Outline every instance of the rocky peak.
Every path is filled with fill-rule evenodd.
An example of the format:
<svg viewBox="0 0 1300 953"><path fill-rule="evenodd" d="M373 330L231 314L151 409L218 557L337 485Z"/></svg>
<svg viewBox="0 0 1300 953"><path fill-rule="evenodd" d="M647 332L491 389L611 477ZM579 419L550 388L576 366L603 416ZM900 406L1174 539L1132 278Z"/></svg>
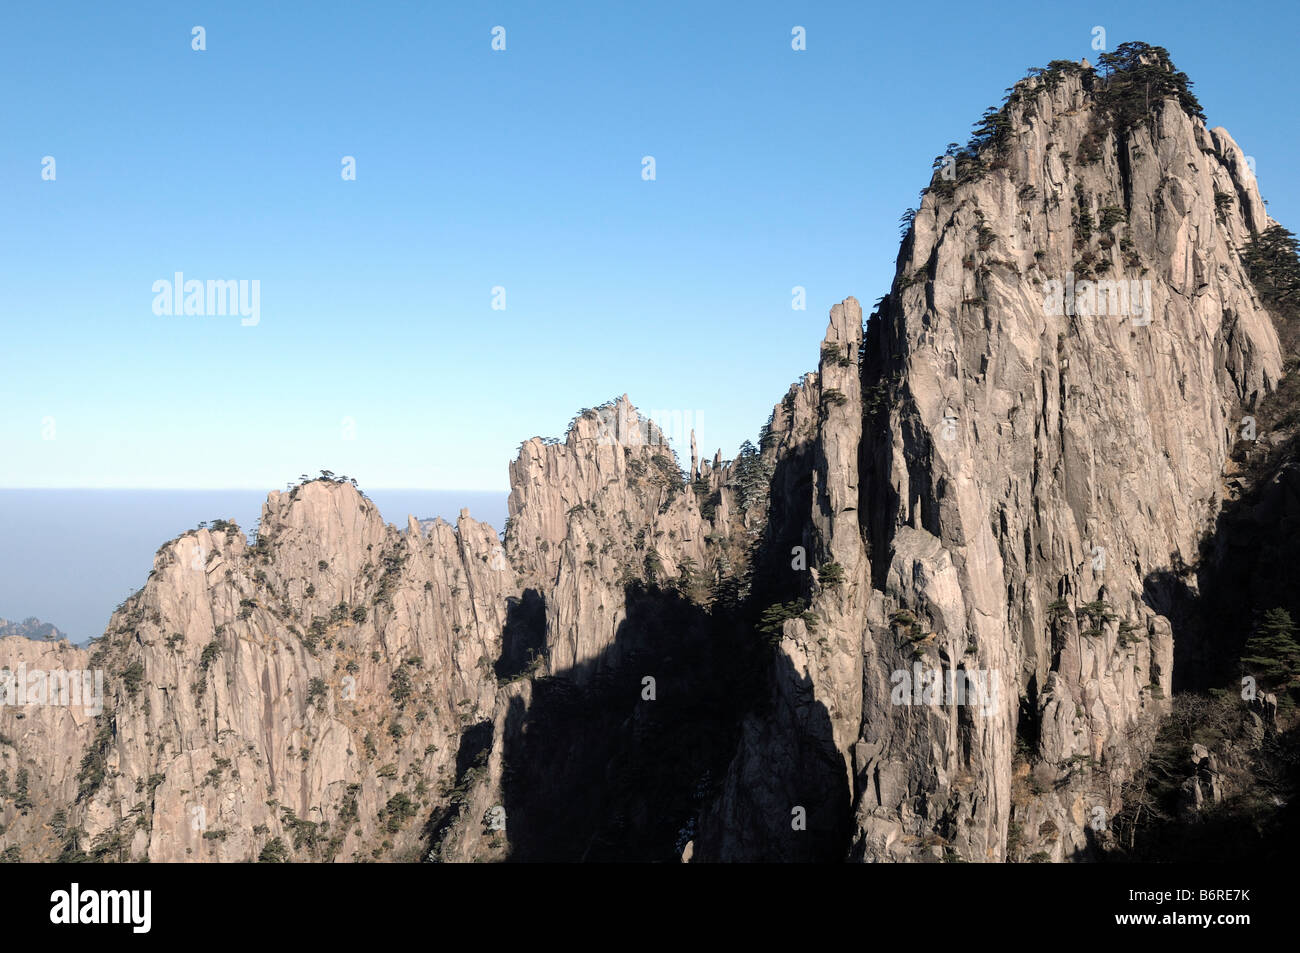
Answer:
<svg viewBox="0 0 1300 953"><path fill-rule="evenodd" d="M1271 225L1243 152L1223 129L1208 130L1188 83L1159 48L1128 45L1090 65L1058 61L1033 72L981 120L970 143L940 158L902 245L894 284L865 320L854 297L832 307L816 367L789 389L758 436L731 460L702 461L692 433L687 473L663 433L623 396L575 417L562 440L526 439L510 467L509 518L503 535L468 516L390 526L353 484L326 476L268 496L254 543L222 520L165 543L144 586L121 606L90 653L11 638L2 643L14 659L104 671L103 713L0 710L0 771L38 763L4 811L4 842L35 858L150 860L591 859L986 861L1091 857L1145 754L1173 689L1174 607L1190 587L1185 569L1226 497L1223 476L1241 419L1275 389L1284 369L1278 336L1241 251ZM1266 513L1287 513L1283 461Z"/></svg>
<svg viewBox="0 0 1300 953"><path fill-rule="evenodd" d="M1237 251L1260 221L1258 193L1236 146L1225 133L1211 135L1175 92L1153 101L1139 119L1105 92L1125 82L1064 67L1016 85L991 138L966 152L953 181L936 174L904 243L898 277L876 316L875 347L863 364L868 388L883 391L888 411L864 441L881 448L866 482L868 507L894 516L875 528L876 577L896 618L914 618L947 658L1000 673L1004 695L966 755L943 761L938 786L915 779L899 786L893 809L885 798L859 808L859 847L867 856L907 857L909 838L927 830L901 811L908 797L924 791L947 848L967 857L1002 857L1012 810L1017 824L1070 832L1044 848L1058 859L1084 847L1084 829L1068 820L1097 806L1109 814L1119 807L1078 764L1104 765L1112 778L1122 777L1143 754L1129 740L1138 724L1159 714L1171 688L1172 645L1169 622L1151 607L1150 589L1172 562L1189 559L1220 501L1220 478L1242 409L1275 386L1282 369L1277 337ZM873 744L902 751L892 770L910 771L917 730L892 705L864 718ZM1013 781L1016 740L1033 739L1028 758L1038 779L1065 793L1034 798ZM951 821L973 809L976 823ZM935 741L953 729L935 722Z"/></svg>

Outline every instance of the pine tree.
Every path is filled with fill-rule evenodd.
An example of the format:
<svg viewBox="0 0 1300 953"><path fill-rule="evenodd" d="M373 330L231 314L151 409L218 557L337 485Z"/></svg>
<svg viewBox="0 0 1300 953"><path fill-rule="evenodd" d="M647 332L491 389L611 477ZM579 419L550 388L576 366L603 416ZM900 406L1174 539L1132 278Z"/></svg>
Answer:
<svg viewBox="0 0 1300 953"><path fill-rule="evenodd" d="M269 841L260 852L257 863L284 863L289 860L288 850L280 836Z"/></svg>
<svg viewBox="0 0 1300 953"><path fill-rule="evenodd" d="M1297 628L1288 611L1281 608L1274 608L1267 611L1255 632L1246 642L1241 660L1247 671L1274 687L1284 685L1300 667L1300 646L1295 639Z"/></svg>
<svg viewBox="0 0 1300 953"><path fill-rule="evenodd" d="M1294 309L1300 304L1300 242L1294 234L1279 224L1274 224L1253 238L1241 253L1251 279L1260 294L1268 303Z"/></svg>
<svg viewBox="0 0 1300 953"><path fill-rule="evenodd" d="M1100 54L1099 69L1106 81L1099 98L1112 115L1118 131L1122 132L1145 120L1156 103L1167 97L1175 98L1186 113L1205 122L1205 115L1199 102L1191 91L1192 82L1185 74L1175 69L1166 49L1140 42L1129 42L1121 45L1114 52Z"/></svg>

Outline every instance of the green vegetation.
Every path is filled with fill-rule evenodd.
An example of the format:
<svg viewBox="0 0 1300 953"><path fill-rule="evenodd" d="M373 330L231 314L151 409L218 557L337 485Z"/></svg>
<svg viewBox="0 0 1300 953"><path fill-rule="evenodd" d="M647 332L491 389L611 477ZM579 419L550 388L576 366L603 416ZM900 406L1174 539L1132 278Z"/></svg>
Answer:
<svg viewBox="0 0 1300 953"><path fill-rule="evenodd" d="M836 562L829 562L819 568L819 584L824 588L837 588L843 583L845 576L844 566Z"/></svg>
<svg viewBox="0 0 1300 953"><path fill-rule="evenodd" d="M16 775L14 806L24 814L33 807L29 792L29 774L27 768L20 768Z"/></svg>
<svg viewBox="0 0 1300 953"><path fill-rule="evenodd" d="M1295 235L1280 225L1273 224L1253 238L1239 251L1252 283L1272 316L1283 356L1284 374L1275 391L1262 399L1254 409L1260 430L1282 430L1300 425L1300 244ZM1263 472L1255 472L1260 464L1265 464L1270 454L1259 454L1256 461L1246 466L1254 479L1262 478Z"/></svg>
<svg viewBox="0 0 1300 953"><path fill-rule="evenodd" d="M772 464L764 460L761 452L747 439L741 446L732 468L733 476L732 485L736 491L738 506L742 512L747 512L757 502L766 499L772 473ZM765 429L765 435L770 440L770 419Z"/></svg>
<svg viewBox="0 0 1300 953"><path fill-rule="evenodd" d="M1142 630L1137 626L1126 620L1121 622L1118 628L1118 642L1120 646L1125 648L1142 640Z"/></svg>
<svg viewBox="0 0 1300 953"><path fill-rule="evenodd" d="M1226 213L1231 209L1234 199L1232 193L1220 191L1216 189L1214 194L1214 198L1216 211L1216 216L1221 222L1225 220Z"/></svg>
<svg viewBox="0 0 1300 953"><path fill-rule="evenodd" d="M691 487L699 505L701 514L706 520L713 521L716 516L717 507L721 502L721 493L711 490L709 479L701 475L692 482Z"/></svg>
<svg viewBox="0 0 1300 953"><path fill-rule="evenodd" d="M905 629L907 642L917 642L924 638L923 627L911 612L905 609L901 609L891 614L890 619L891 625Z"/></svg>
<svg viewBox="0 0 1300 953"><path fill-rule="evenodd" d="M1111 606L1104 600L1096 600L1080 607L1075 614L1080 618L1087 618L1099 623L1113 621L1116 617L1112 611Z"/></svg>
<svg viewBox="0 0 1300 953"><path fill-rule="evenodd" d="M837 389L833 388L828 388L822 394L822 402L823 408L830 406L838 406L848 402L847 396Z"/></svg>
<svg viewBox="0 0 1300 953"><path fill-rule="evenodd" d="M303 643L309 653L315 655L318 644L324 639L326 632L326 624L324 619L314 617L306 633L302 638Z"/></svg>
<svg viewBox="0 0 1300 953"><path fill-rule="evenodd" d="M359 818L357 799L362 785L353 782L347 786L344 797L341 803L338 819L340 825L346 827Z"/></svg>
<svg viewBox="0 0 1300 953"><path fill-rule="evenodd" d="M1122 43L1115 51L1099 55L1098 71L1106 80L1096 94L1100 105L1109 115L1117 133L1123 133L1147 120L1155 103L1167 98L1174 98L1185 113L1204 122L1206 117L1198 101L1191 91L1192 81L1175 68L1166 49L1140 42Z"/></svg>
<svg viewBox="0 0 1300 953"><path fill-rule="evenodd" d="M787 602L774 604L763 611L759 619L757 630L769 644L778 644L782 638L784 621L791 619L802 619L809 630L815 630L819 620L804 600L796 599Z"/></svg>
<svg viewBox="0 0 1300 953"><path fill-rule="evenodd" d="M1288 687L1295 676L1300 673L1300 643L1296 642L1297 628L1289 612L1282 608L1273 608L1266 611L1263 618L1245 644L1241 661L1245 673L1255 676L1266 688L1276 690ZM1291 701L1289 695L1279 695L1279 706Z"/></svg>
<svg viewBox="0 0 1300 953"><path fill-rule="evenodd" d="M913 226L915 217L917 210L913 208L907 208L899 220L900 238L905 238ZM825 348L823 348L823 359L825 359Z"/></svg>
<svg viewBox="0 0 1300 953"><path fill-rule="evenodd" d="M281 807L283 824L292 832L294 850L301 850L305 849L314 853L319 845L319 835L322 825L305 819L298 818L293 810L287 807Z"/></svg>
<svg viewBox="0 0 1300 953"><path fill-rule="evenodd" d="M407 557L402 553L392 551L381 554L381 572L378 588L374 600L376 605L392 606L392 594L398 584ZM359 622L364 621L364 609L361 616L354 609L353 620Z"/></svg>
<svg viewBox="0 0 1300 953"><path fill-rule="evenodd" d="M1283 317L1293 320L1297 315L1297 307L1300 303L1300 242L1295 235L1279 224L1274 224L1253 238L1241 252L1253 284L1267 305L1282 312Z"/></svg>
<svg viewBox="0 0 1300 953"><path fill-rule="evenodd" d="M96 733L81 761L76 779L79 783L77 801L86 800L98 790L106 777L108 754L112 744L115 732L115 718L107 711L100 716Z"/></svg>
<svg viewBox="0 0 1300 953"><path fill-rule="evenodd" d="M274 837L264 846L258 856L258 863L286 863L289 859L288 848L280 837Z"/></svg>
<svg viewBox="0 0 1300 953"><path fill-rule="evenodd" d="M972 134L964 147L955 142L949 143L945 154L935 158L933 165L935 173L925 192L933 191L944 197L951 197L957 185L980 179L993 168L1001 168L1005 163L1004 155L1012 126L1011 109L1029 96L1035 95L1041 90L1055 90L1065 75L1082 72L1082 66L1072 61L1055 60L1045 68L1030 68L1027 77L1011 88L1000 107L989 107L973 127Z"/></svg>
<svg viewBox="0 0 1300 953"><path fill-rule="evenodd" d="M411 679L404 662L394 672L390 681L389 692L399 709L404 708L407 699L413 694Z"/></svg>
<svg viewBox="0 0 1300 953"><path fill-rule="evenodd" d="M924 283L927 278L927 269L924 267L920 267L910 274L897 279L898 283L898 287L900 291L919 283Z"/></svg>
<svg viewBox="0 0 1300 953"><path fill-rule="evenodd" d="M1113 229L1117 225L1122 224L1127 222L1127 214L1123 208L1118 206L1105 206L1099 210L1100 221L1099 228L1106 231Z"/></svg>
<svg viewBox="0 0 1300 953"><path fill-rule="evenodd" d="M319 711L324 711L326 702L328 695L328 686L322 678L314 677L310 680L305 702L309 706L314 706Z"/></svg>
<svg viewBox="0 0 1300 953"><path fill-rule="evenodd" d="M889 382L884 379L880 379L864 387L863 394L863 400L864 416L873 416L883 410L888 410L890 405L890 397Z"/></svg>
<svg viewBox="0 0 1300 953"><path fill-rule="evenodd" d="M1103 144L1111 130L1119 136L1145 121L1159 102L1172 97L1187 114L1205 120L1201 106L1191 91L1192 83L1185 74L1175 69L1165 48L1133 41L1100 56L1096 74L1074 61L1054 60L1044 68L1030 68L1026 77L1009 89L1001 106L989 107L974 125L966 146L950 142L944 155L934 158L934 174L927 190L948 198L959 184L978 180L992 170L1006 167L1005 155L1013 126L1012 109L1037 95L1057 89L1067 76L1081 76L1085 88L1093 93L1096 105L1094 124L1082 138L1076 158L1084 164L1101 160ZM905 235L912 222L906 214L900 223Z"/></svg>
<svg viewBox="0 0 1300 953"><path fill-rule="evenodd" d="M1200 104L1190 90L1192 83L1185 74L1176 70L1165 49L1138 42L1123 44L1113 52L1100 54L1097 72L1102 80L1093 87L1095 105L1092 123L1081 140L1076 158L1082 165L1101 161L1105 141L1112 133L1117 140L1148 119L1155 105L1172 97L1188 115L1205 120Z"/></svg>
<svg viewBox="0 0 1300 953"><path fill-rule="evenodd" d="M1100 124L1093 124L1081 139L1079 147L1075 154L1075 159L1082 165L1088 165L1101 161L1103 154L1103 146L1106 136L1106 128Z"/></svg>
<svg viewBox="0 0 1300 953"><path fill-rule="evenodd" d="M644 573L646 582L651 586L657 586L664 575L664 568L661 557L655 550L650 550L644 556Z"/></svg>
<svg viewBox="0 0 1300 953"><path fill-rule="evenodd" d="M202 673L206 674L215 660L220 657L222 649L222 644L220 638L215 638L206 645L201 654L199 662L199 668Z"/></svg>
<svg viewBox="0 0 1300 953"><path fill-rule="evenodd" d="M379 813L379 819L389 833L397 833L411 817L416 815L416 807L410 797L404 792L399 792L391 797L385 806Z"/></svg>
<svg viewBox="0 0 1300 953"><path fill-rule="evenodd" d="M129 696L133 699L137 694L144 678L145 670L143 664L137 660L130 663L122 672L123 684Z"/></svg>
<svg viewBox="0 0 1300 953"><path fill-rule="evenodd" d="M1073 219L1075 233L1074 246L1077 251L1085 248L1090 240L1094 227L1090 205L1081 184L1075 184L1075 201Z"/></svg>

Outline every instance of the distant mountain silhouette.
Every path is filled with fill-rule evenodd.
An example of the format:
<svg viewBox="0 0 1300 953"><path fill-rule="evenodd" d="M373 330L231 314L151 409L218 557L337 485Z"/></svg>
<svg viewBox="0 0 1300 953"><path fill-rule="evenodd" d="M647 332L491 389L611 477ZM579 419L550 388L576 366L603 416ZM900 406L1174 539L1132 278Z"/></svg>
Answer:
<svg viewBox="0 0 1300 953"><path fill-rule="evenodd" d="M20 622L12 622L0 616L0 637L19 636L38 641L56 641L67 638L67 635L51 623L43 622L35 617L29 617Z"/></svg>

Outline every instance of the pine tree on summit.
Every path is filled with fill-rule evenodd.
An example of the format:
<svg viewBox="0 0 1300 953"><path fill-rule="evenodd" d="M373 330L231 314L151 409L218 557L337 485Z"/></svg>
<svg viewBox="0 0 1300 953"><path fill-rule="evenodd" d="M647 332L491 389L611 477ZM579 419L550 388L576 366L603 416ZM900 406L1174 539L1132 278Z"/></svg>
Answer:
<svg viewBox="0 0 1300 953"><path fill-rule="evenodd" d="M1120 45L1114 52L1100 54L1099 70L1106 79L1106 84L1100 95L1101 103L1112 113L1118 130L1123 131L1142 122L1149 113L1153 104L1166 97L1174 97L1188 114L1204 122L1206 118L1199 102L1191 91L1192 82L1185 73L1176 70L1166 49L1141 42L1128 42Z"/></svg>

